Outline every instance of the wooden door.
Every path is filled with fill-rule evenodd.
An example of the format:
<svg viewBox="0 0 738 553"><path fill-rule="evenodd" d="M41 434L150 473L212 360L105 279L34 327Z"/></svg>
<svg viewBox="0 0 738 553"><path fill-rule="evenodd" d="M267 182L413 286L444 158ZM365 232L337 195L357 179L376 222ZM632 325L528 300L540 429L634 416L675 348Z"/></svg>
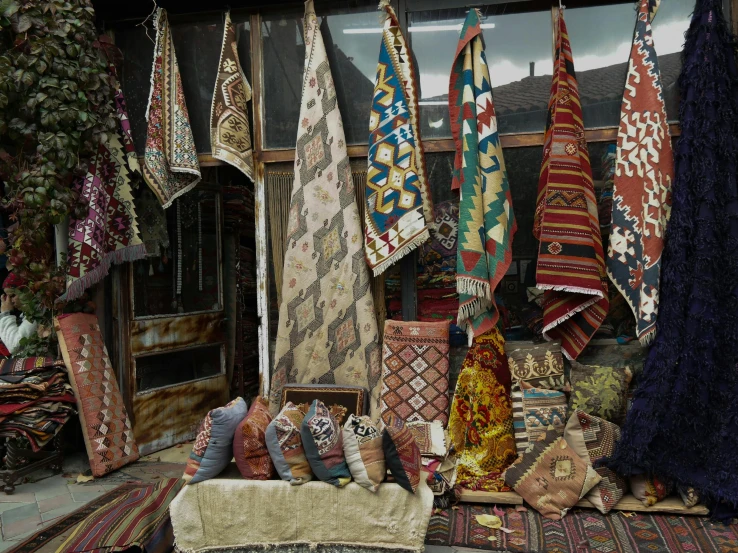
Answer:
<svg viewBox="0 0 738 553"><path fill-rule="evenodd" d="M198 423L210 409L226 404L228 397L228 384L226 374L226 332L223 296L221 230L222 213L221 196L217 188L201 184L178 200L166 211L168 247L160 246L160 255L130 264L127 278L129 291L127 333L128 375L129 407L132 411L135 438L143 455L195 438Z"/></svg>

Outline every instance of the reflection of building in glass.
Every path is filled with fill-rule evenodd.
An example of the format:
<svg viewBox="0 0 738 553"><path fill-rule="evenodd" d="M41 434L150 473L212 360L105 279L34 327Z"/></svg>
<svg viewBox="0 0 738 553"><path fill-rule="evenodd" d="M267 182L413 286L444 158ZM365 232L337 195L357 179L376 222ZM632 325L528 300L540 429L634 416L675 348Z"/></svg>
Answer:
<svg viewBox="0 0 738 553"><path fill-rule="evenodd" d="M494 99L501 133L538 132L544 130L551 83L551 75L529 77L493 89ZM577 73L583 108L584 121L587 128L618 126L622 98L628 62ZM449 136L447 94L423 100L421 133L425 136ZM678 120L678 88L676 83L681 67L681 52L659 56L659 62L669 120Z"/></svg>

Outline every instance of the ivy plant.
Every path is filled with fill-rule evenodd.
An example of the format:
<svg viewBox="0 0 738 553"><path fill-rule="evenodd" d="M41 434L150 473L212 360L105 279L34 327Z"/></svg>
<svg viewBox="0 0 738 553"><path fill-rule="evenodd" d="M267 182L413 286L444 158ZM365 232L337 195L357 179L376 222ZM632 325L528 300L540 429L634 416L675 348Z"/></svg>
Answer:
<svg viewBox="0 0 738 553"><path fill-rule="evenodd" d="M28 286L18 290L23 312L28 319L49 326L53 316L61 307L57 302L65 287L64 267L56 267L53 254L53 227L70 215L83 216L86 208L72 189L73 178L86 175L88 162L98 143L116 128L112 83L94 25L94 10L89 0L0 0L0 176L6 185L5 205L16 228L11 228L8 246L8 267L28 282ZM28 353L38 353L53 336L52 332L48 337L36 337L28 343Z"/></svg>

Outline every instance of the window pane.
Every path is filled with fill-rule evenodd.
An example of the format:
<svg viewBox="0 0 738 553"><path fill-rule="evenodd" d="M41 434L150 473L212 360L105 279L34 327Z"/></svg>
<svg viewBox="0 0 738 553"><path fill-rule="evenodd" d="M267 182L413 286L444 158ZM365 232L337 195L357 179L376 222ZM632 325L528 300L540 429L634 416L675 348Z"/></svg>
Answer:
<svg viewBox="0 0 738 553"><path fill-rule="evenodd" d="M182 383L220 374L222 365L221 359L222 345L204 347L135 358L136 391L139 392Z"/></svg>
<svg viewBox="0 0 738 553"><path fill-rule="evenodd" d="M219 219L217 205L220 197L211 191L196 189L182 197L165 211L170 246L157 257L136 261L133 268L134 274L133 301L135 317L178 314L217 310L221 309L220 296ZM177 240L177 227L181 228L181 240ZM179 212L179 226L177 220Z"/></svg>
<svg viewBox="0 0 738 553"><path fill-rule="evenodd" d="M635 12L633 3L566 10L565 17L570 38L582 101L585 125L589 128L618 125L622 99L635 22ZM681 52L694 4L693 0L670 0L662 3L654 21L653 30L655 47L657 52L669 119L678 121L678 91L676 83L681 67ZM602 33L602 25L606 22L608 32Z"/></svg>
<svg viewBox="0 0 738 553"><path fill-rule="evenodd" d="M370 110L379 49L380 29L374 6L366 6L319 18L334 81L348 144L366 144L368 140L368 115ZM295 12L289 15L265 15L262 27L264 68L265 144L267 148L294 148L299 117L305 50L303 41L302 12Z"/></svg>
<svg viewBox="0 0 738 553"><path fill-rule="evenodd" d="M211 105L222 41L223 29L222 17L207 22L193 23L177 23L176 19L170 18L175 49L181 74L184 93L197 150L201 153L211 152L209 123ZM136 26L116 31L116 43L123 52L122 84L127 103L134 141L138 154L143 156L147 130L145 115L149 96L154 42L154 31L148 26L148 38L144 27ZM250 39L249 22L235 22L239 39L239 55L242 68L250 80Z"/></svg>
<svg viewBox="0 0 738 553"><path fill-rule="evenodd" d="M544 130L552 69L551 56L551 13L546 11L487 16L482 25L500 133L534 132ZM466 16L463 9L411 13L410 29L412 49L417 59L420 76L421 132L423 138L451 138L448 115L448 90L450 73L459 37L459 30ZM498 8L501 13L505 11L503 6Z"/></svg>

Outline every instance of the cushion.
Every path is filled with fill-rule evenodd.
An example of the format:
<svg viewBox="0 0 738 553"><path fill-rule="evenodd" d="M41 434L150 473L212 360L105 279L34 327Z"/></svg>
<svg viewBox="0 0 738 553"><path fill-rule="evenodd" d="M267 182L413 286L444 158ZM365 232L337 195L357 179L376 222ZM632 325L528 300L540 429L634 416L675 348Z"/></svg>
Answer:
<svg viewBox="0 0 738 553"><path fill-rule="evenodd" d="M527 344L507 343L505 349L513 382L525 381L531 386L537 388L563 390L565 385L564 378L564 365L561 350L561 342L555 341L538 344Z"/></svg>
<svg viewBox="0 0 738 553"><path fill-rule="evenodd" d="M236 428L247 414L247 404L240 396L224 406L210 411L201 424L191 453L187 462L183 477L189 485L213 478L225 469L233 457L233 440Z"/></svg>
<svg viewBox="0 0 738 553"><path fill-rule="evenodd" d="M427 422L421 421L415 421L405 423L412 433L419 448L422 456L446 457L447 449L445 433L443 425L440 421Z"/></svg>
<svg viewBox="0 0 738 553"><path fill-rule="evenodd" d="M295 486L312 480L313 475L304 450L300 428L305 415L293 403L288 402L267 427L265 435L267 448L275 468L281 479L289 481Z"/></svg>
<svg viewBox="0 0 738 553"><path fill-rule="evenodd" d="M275 474L275 469L266 445L265 431L272 420L269 411L268 402L258 396L245 417L238 425L234 434L233 447L233 452L236 464L243 477L249 479L267 480L273 478Z"/></svg>
<svg viewBox="0 0 738 553"><path fill-rule="evenodd" d="M306 456L313 472L320 480L342 488L351 481L351 474L344 455L343 446L342 429L324 403L316 399L312 404L301 425L302 440Z"/></svg>
<svg viewBox="0 0 738 553"><path fill-rule="evenodd" d="M621 435L620 428L614 424L577 409L570 417L565 429L564 438L571 448L576 451L580 458L596 467L597 461L611 456ZM588 493L587 498L601 513L606 514L619 502L627 491L627 482L625 478L618 475L610 469L605 466L594 468L601 478L601 482Z"/></svg>
<svg viewBox="0 0 738 553"><path fill-rule="evenodd" d="M648 477L645 475L635 475L630 477L630 485L631 491L634 497L643 503L644 506L648 507L652 506L666 498L671 493L671 485L667 482L657 477Z"/></svg>
<svg viewBox="0 0 738 553"><path fill-rule="evenodd" d="M512 391L513 424L518 455L522 455L530 444L541 438L546 432L549 426L553 426L559 434L563 435L567 417L567 401L564 393L557 391L531 387L524 381L514 385Z"/></svg>
<svg viewBox="0 0 738 553"><path fill-rule="evenodd" d="M346 461L353 478L359 485L373 492L377 491L386 474L386 466L382 442L382 434L369 416L358 416L351 414L342 430L343 436L343 444Z"/></svg>
<svg viewBox="0 0 738 553"><path fill-rule="evenodd" d="M554 428L549 428L542 440L538 441L506 470L504 477L506 483L543 516L553 520L558 520L596 485L601 479L590 464L583 461Z"/></svg>
<svg viewBox="0 0 738 553"><path fill-rule="evenodd" d="M598 366L587 366L572 360L570 373L571 391L569 404L570 412L579 409L587 413L619 425L624 421L627 408L627 394L632 375L629 368L618 368Z"/></svg>
<svg viewBox="0 0 738 553"><path fill-rule="evenodd" d="M383 351L383 374L380 409L383 423L388 424L390 414L405 421L440 421L444 426L448 423L449 413L449 321L431 322L408 322L387 320L385 324Z"/></svg>
<svg viewBox="0 0 738 553"><path fill-rule="evenodd" d="M700 498L698 493L693 487L689 486L685 486L679 485L677 488L679 494L686 508L691 508L695 506L700 502Z"/></svg>
<svg viewBox="0 0 738 553"><path fill-rule="evenodd" d="M420 482L421 460L420 452L412 433L402 420L390 413L383 434L383 448L387 466L395 481L402 487L414 494Z"/></svg>

